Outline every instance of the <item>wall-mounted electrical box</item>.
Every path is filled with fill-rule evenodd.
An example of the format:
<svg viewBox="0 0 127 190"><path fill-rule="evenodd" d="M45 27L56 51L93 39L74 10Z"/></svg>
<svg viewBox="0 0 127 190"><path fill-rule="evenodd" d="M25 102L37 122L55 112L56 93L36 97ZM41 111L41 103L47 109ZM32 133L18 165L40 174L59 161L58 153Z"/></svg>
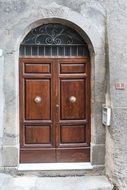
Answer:
<svg viewBox="0 0 127 190"><path fill-rule="evenodd" d="M102 108L102 121L103 125L108 126L110 126L111 118L111 108L110 108L105 105L103 105Z"/></svg>

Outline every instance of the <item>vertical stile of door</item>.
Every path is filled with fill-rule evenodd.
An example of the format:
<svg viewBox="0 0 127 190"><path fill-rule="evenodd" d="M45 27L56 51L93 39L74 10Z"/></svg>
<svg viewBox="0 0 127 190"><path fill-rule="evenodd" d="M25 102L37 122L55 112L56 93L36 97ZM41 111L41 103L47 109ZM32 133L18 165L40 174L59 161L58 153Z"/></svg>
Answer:
<svg viewBox="0 0 127 190"><path fill-rule="evenodd" d="M52 68L52 95L53 93L52 100L52 116L53 116L52 118L53 122L52 120L53 130L53 135L54 140L53 142L55 148L56 146L57 142L56 138L57 140L57 134L56 132L58 128L58 118L59 108L56 107L57 103L59 106L58 99L58 87L57 89L58 82L57 77L58 79L58 70L57 61L58 60L54 59L51 66Z"/></svg>
<svg viewBox="0 0 127 190"><path fill-rule="evenodd" d="M59 144L59 122L60 118L59 115L60 111L60 107L59 92L60 94L59 89L59 60L57 59L55 59L55 91L56 103L55 108L56 112L55 119L55 126L56 140L56 162L57 160L57 148Z"/></svg>
<svg viewBox="0 0 127 190"><path fill-rule="evenodd" d="M53 64L54 66L54 62L53 60L51 66L50 64L51 70L51 116L52 124L51 129L52 127L51 132L52 130L51 138L53 139L51 139L53 146L54 149L55 147L55 134L54 125L55 121L54 112L55 103L54 88L55 84L54 83L54 77L55 79L54 73L54 69Z"/></svg>

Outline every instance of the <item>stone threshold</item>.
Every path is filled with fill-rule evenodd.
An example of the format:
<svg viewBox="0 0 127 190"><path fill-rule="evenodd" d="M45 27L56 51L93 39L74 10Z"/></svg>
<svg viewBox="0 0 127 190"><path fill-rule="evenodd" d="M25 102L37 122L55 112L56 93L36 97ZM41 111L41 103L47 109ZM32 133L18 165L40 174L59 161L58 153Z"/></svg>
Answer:
<svg viewBox="0 0 127 190"><path fill-rule="evenodd" d="M47 169L47 171L51 170L49 171L53 170L57 171L58 170L92 170L93 168L92 164L89 162L81 162L79 163L32 163L28 164L28 163L23 164L19 164L17 168L19 172L20 171L43 171L41 170L46 171Z"/></svg>
<svg viewBox="0 0 127 190"><path fill-rule="evenodd" d="M68 177L47 177L29 176L11 176L7 174L1 174L0 172L0 184L1 190L13 190L11 189L19 190L17 189L24 190L36 189L41 190L57 190L55 189L62 190L113 190L113 186L110 182L106 176L84 176L76 177L78 176Z"/></svg>

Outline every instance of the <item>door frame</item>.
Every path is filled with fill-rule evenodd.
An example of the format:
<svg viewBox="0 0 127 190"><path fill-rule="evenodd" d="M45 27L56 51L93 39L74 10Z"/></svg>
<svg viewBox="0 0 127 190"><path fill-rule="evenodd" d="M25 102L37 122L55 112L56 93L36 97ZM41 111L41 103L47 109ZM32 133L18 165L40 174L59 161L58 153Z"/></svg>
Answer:
<svg viewBox="0 0 127 190"><path fill-rule="evenodd" d="M86 107L89 108L86 110L90 110L88 112L89 117L86 119L88 119L89 127L89 135L88 133L89 137L91 143L91 69L90 58L85 56L32 56L28 57L30 56L25 57L27 56L22 56L21 58L20 56L19 62L25 60L31 60L32 58L32 64L34 60L34 59L39 60L44 59L42 60L47 59L45 60L52 59L72 59L70 58L75 59L73 58L80 59L84 59L87 63L88 65L89 63L88 72L87 70L89 77L88 75L88 80L87 78L89 85L89 102L88 102ZM19 64L19 68L20 72L19 75L19 99L20 103L22 99L21 93L23 89L23 85L21 85L22 81L21 82L22 78L22 77L20 77L21 76L22 76L21 73L22 72L21 69L21 65L22 64ZM19 107L20 125L21 126L22 124L23 126L22 121L23 119L21 115L21 112L23 112L23 104L21 105L19 104L20 107ZM21 136L23 132L21 130L23 129L20 127L20 138L19 143L21 140L22 136ZM90 157L90 152L91 152L90 150L89 155ZM91 150L91 148L89 149Z"/></svg>

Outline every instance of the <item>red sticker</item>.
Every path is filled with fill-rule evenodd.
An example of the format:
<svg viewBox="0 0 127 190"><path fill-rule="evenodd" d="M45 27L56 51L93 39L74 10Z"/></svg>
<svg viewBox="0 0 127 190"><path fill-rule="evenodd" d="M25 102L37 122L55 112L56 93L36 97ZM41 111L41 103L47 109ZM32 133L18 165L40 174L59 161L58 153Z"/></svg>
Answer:
<svg viewBox="0 0 127 190"><path fill-rule="evenodd" d="M116 83L115 88L116 86L116 90L124 90L125 88L125 84L121 82L117 82L119 83Z"/></svg>

